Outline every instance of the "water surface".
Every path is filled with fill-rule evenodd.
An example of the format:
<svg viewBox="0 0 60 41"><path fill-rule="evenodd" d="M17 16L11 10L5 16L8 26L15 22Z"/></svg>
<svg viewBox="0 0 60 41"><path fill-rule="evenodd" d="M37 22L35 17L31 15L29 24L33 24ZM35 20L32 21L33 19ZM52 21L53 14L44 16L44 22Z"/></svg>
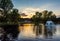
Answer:
<svg viewBox="0 0 60 41"><path fill-rule="evenodd" d="M23 24L23 25L19 26L19 30L20 32L18 36L18 38L36 38L36 37L44 37L44 28L45 28L45 25L44 24L40 24L41 27L39 27L43 29L39 29L39 28L37 29L37 27L36 26L34 26L34 24ZM56 32L54 34L53 37L55 37L55 38L59 36L60 37L60 24L57 24L55 26L56 27ZM36 31L38 33L38 36L36 35ZM39 32L41 30L42 33L39 33ZM35 27L35 28L34 27Z"/></svg>

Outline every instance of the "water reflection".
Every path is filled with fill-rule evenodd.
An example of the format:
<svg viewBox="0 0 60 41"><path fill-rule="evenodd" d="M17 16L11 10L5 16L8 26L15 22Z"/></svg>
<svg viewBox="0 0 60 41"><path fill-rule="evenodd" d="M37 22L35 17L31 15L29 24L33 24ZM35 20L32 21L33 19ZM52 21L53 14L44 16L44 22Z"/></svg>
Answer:
<svg viewBox="0 0 60 41"><path fill-rule="evenodd" d="M39 37L47 38L45 37L50 35L51 37L55 35L57 35L57 34L59 31L57 27L57 26L56 24L56 29L54 31L52 28L51 32L47 32L47 29L45 25L41 23L42 24L37 25L31 24L24 24L21 26L19 26L19 30L20 32L18 36L19 40L21 38L34 38L38 37L41 38ZM50 25L50 27L51 27L51 26ZM59 29L60 29L60 28L59 27ZM59 35L60 35L60 34L59 33Z"/></svg>
<svg viewBox="0 0 60 41"><path fill-rule="evenodd" d="M44 32L44 24L40 24L38 25L34 25L33 30L34 34L35 32L36 37L42 36L43 38Z"/></svg>
<svg viewBox="0 0 60 41"><path fill-rule="evenodd" d="M60 25L58 25L60 24L56 25L56 36L59 36L60 38Z"/></svg>
<svg viewBox="0 0 60 41"><path fill-rule="evenodd" d="M0 27L0 40L3 40L5 35L3 34L5 34L4 30Z"/></svg>
<svg viewBox="0 0 60 41"><path fill-rule="evenodd" d="M28 24L24 24L19 26L19 32L20 32L18 36L18 39L25 38L47 38L45 37L50 36L54 38L59 38L60 36L60 25L55 25L56 29L54 30L52 29L51 31L53 32L47 32L48 29L47 28L43 23L38 24L40 25ZM3 38L4 38L5 32L1 27L0 29L0 39ZM7 36L9 39L10 40L14 38L10 35L12 34L8 34ZM50 25L50 27L51 27L51 26ZM53 28L53 27L52 26L52 28ZM1 38L1 36L2 36L2 37Z"/></svg>
<svg viewBox="0 0 60 41"><path fill-rule="evenodd" d="M20 26L19 29L20 32L18 36L20 38L30 38L35 37L35 33L33 31L33 24L23 24L23 26Z"/></svg>
<svg viewBox="0 0 60 41"><path fill-rule="evenodd" d="M44 24L35 25L33 24L23 24L23 25L19 27L20 34L19 32L18 38L25 38L23 37L28 38L35 38L41 36L43 37L44 35Z"/></svg>

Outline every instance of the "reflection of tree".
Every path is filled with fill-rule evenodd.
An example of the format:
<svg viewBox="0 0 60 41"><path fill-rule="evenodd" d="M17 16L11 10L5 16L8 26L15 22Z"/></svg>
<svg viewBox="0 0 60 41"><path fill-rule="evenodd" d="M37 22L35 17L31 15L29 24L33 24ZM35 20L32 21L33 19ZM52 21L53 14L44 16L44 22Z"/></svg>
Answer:
<svg viewBox="0 0 60 41"><path fill-rule="evenodd" d="M36 35L37 36L42 34L42 28L43 28L41 24L37 25L34 25L34 26L33 30Z"/></svg>
<svg viewBox="0 0 60 41"><path fill-rule="evenodd" d="M41 23L46 24L44 23L48 20L51 20L56 19L56 15L52 13L54 12L50 11L44 10L46 11L40 12L36 12L34 16L32 18L34 24L36 25L33 27L37 29L35 29L36 31L36 35L41 34L42 31L40 30L42 30L39 24ZM46 32L46 28L45 27L45 32ZM45 34L46 34L46 33L45 33Z"/></svg>
<svg viewBox="0 0 60 41"><path fill-rule="evenodd" d="M6 41L6 33L2 27L0 27L0 40L5 41Z"/></svg>

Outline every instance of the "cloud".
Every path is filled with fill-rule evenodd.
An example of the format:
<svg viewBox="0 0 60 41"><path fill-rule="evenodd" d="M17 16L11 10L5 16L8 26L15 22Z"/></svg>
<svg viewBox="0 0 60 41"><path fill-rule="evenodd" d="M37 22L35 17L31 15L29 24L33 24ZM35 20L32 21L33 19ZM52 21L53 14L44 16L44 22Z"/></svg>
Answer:
<svg viewBox="0 0 60 41"><path fill-rule="evenodd" d="M34 12L39 11L41 10L38 8L33 8L29 7L31 8L25 8L21 10L21 12L27 14L28 15L32 13L36 13Z"/></svg>
<svg viewBox="0 0 60 41"><path fill-rule="evenodd" d="M34 8L30 7L28 8L29 7L22 9L21 8L20 12L24 13L28 16L23 17L26 18L28 18L26 17L30 18L34 15L35 15L36 10L37 11L41 11L40 10L39 8Z"/></svg>
<svg viewBox="0 0 60 41"><path fill-rule="evenodd" d="M37 11L42 12L40 11L47 10L50 6L51 8L52 4L45 4L39 7L40 8L31 7L27 7L20 9L20 13L21 12L25 13L29 15L28 13L33 13Z"/></svg>
<svg viewBox="0 0 60 41"><path fill-rule="evenodd" d="M56 14L56 16L60 16L60 10L54 10L54 14Z"/></svg>
<svg viewBox="0 0 60 41"><path fill-rule="evenodd" d="M53 4L45 4L41 6L40 9L41 11L46 10L47 10L53 6Z"/></svg>
<svg viewBox="0 0 60 41"><path fill-rule="evenodd" d="M59 9L56 10L51 8L55 8L53 6L53 4L45 4L39 7L40 8L30 7L26 7L21 9L20 12L25 13L27 15L29 15L24 18L28 17L28 18L32 17L35 13L37 11L41 12L45 10L49 10L54 12L54 14L59 15L60 15L59 12L60 14L60 9L58 10Z"/></svg>

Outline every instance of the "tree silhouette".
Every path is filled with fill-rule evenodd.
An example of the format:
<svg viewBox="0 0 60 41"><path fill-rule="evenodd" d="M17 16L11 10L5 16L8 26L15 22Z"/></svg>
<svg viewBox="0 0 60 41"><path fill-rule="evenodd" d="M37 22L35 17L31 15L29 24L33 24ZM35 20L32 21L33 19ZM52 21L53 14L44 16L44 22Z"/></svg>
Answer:
<svg viewBox="0 0 60 41"><path fill-rule="evenodd" d="M6 16L8 13L13 7L14 6L11 0L0 0L0 8L3 9L4 12L2 12L3 14L2 19L4 20L1 22L6 22L6 18L7 20Z"/></svg>
<svg viewBox="0 0 60 41"><path fill-rule="evenodd" d="M40 21L42 14L43 13L37 12L36 12L34 16L33 15L32 19L35 24L38 24Z"/></svg>
<svg viewBox="0 0 60 41"><path fill-rule="evenodd" d="M18 9L13 9L12 12L8 13L6 17L6 21L7 19L8 23L11 22L12 23L13 21L14 24L18 24L20 18L20 14L18 13Z"/></svg>
<svg viewBox="0 0 60 41"><path fill-rule="evenodd" d="M13 4L11 0L0 0L0 8L2 8L5 12L8 11L13 8Z"/></svg>

